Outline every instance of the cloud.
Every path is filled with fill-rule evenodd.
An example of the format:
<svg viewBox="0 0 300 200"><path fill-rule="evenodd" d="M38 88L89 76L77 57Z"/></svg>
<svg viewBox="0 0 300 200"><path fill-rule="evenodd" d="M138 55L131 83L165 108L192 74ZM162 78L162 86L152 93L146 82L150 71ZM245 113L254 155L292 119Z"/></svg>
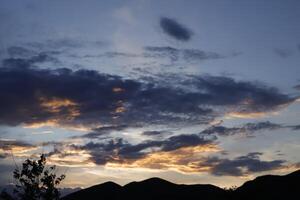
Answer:
<svg viewBox="0 0 300 200"><path fill-rule="evenodd" d="M288 167L285 160L263 160L260 158L263 154L259 152L254 152L231 159L214 156L205 156L205 153L211 153L220 151L216 144L216 137L206 138L197 134L184 134L170 137L163 140L146 140L140 143L135 144L131 144L121 138L103 141L100 143L91 142L80 145L75 145L69 144L60 148L60 150L57 149L49 154L49 159L57 164L68 165L84 165L88 166L99 165L105 165L106 167L121 168L143 168L154 169L173 170L185 173L192 173L207 172L217 176L245 176L254 173L282 169ZM71 159L73 155L82 155L81 160Z"/></svg>
<svg viewBox="0 0 300 200"><path fill-rule="evenodd" d="M167 46L146 46L144 49L149 53L144 55L147 57L155 57L168 58L172 61L175 62L181 60L188 62L198 61L211 60L226 58L228 56L224 56L219 54L215 52L209 52L197 49L178 49L173 47Z"/></svg>
<svg viewBox="0 0 300 200"><path fill-rule="evenodd" d="M13 153L14 157L18 157L26 155L26 152L28 152L36 149L38 147L36 146L23 141L17 140L0 139L0 157L3 158L11 157Z"/></svg>
<svg viewBox="0 0 300 200"><path fill-rule="evenodd" d="M291 130L300 130L300 125L293 125L295 126L291 126L289 127L293 129Z"/></svg>
<svg viewBox="0 0 300 200"><path fill-rule="evenodd" d="M183 56L185 60L201 60L218 59L223 58L225 57L217 53L213 52L206 52L201 50L195 49L184 49L183 52Z"/></svg>
<svg viewBox="0 0 300 200"><path fill-rule="evenodd" d="M145 131L141 134L144 135L149 136L153 136L162 135L166 133L170 133L167 131Z"/></svg>
<svg viewBox="0 0 300 200"><path fill-rule="evenodd" d="M151 152L143 157L139 159L135 160L126 160L120 163L107 163L106 166L116 168L142 168L160 170L170 170L177 171L181 173L191 173L208 172L208 166L203 166L198 165L199 161L204 153L210 153L220 151L215 145L211 144L206 145L202 145L185 147L181 148L171 151L165 151Z"/></svg>
<svg viewBox="0 0 300 200"><path fill-rule="evenodd" d="M294 89L299 90L300 90L300 85L296 85L295 84Z"/></svg>
<svg viewBox="0 0 300 200"><path fill-rule="evenodd" d="M146 54L146 56L151 57L166 57L170 58L170 60L174 62L174 61L178 61L180 57L181 51L179 49L167 46L147 46L143 48L150 54Z"/></svg>
<svg viewBox="0 0 300 200"><path fill-rule="evenodd" d="M121 163L127 160L135 160L140 159L151 153L156 152L168 152L187 147L202 146L213 144L216 138L212 137L208 138L200 136L196 134L184 134L180 135L172 136L163 140L147 140L137 144L131 144L121 138L110 140L104 143L98 143L90 142L86 144L82 145L71 145L72 148L77 149L83 150L89 152L91 156L91 160L95 163L99 165L103 165L110 162L113 163Z"/></svg>
<svg viewBox="0 0 300 200"><path fill-rule="evenodd" d="M191 38L193 34L192 31L183 25L179 23L174 19L169 18L165 17L162 17L160 20L160 26L164 32L164 33L173 38L180 41L189 41Z"/></svg>
<svg viewBox="0 0 300 200"><path fill-rule="evenodd" d="M89 139L97 138L101 136L110 134L112 132L116 131L120 131L124 130L129 127L126 125L111 125L113 126L108 126L98 127L93 129L92 132L79 136L81 138L91 138Z"/></svg>
<svg viewBox="0 0 300 200"><path fill-rule="evenodd" d="M19 56L24 57L29 57L35 54L37 52L34 52L34 51L21 46L11 46L13 47L9 47L7 50L8 55L11 57Z"/></svg>
<svg viewBox="0 0 300 200"><path fill-rule="evenodd" d="M118 126L126 124L128 126L138 126L156 124L183 125L196 123L201 124L207 124L218 116L222 116L229 112L233 112L241 114L264 113L276 111L294 102L296 98L282 93L275 88L262 85L255 82L237 81L229 77L204 75L180 76L157 75L153 78L140 80L136 79L127 79L117 76L105 74L91 70L71 70L66 68L52 69L40 69L34 64L48 60L47 56L40 56L26 59L5 59L0 70L0 98L0 124L16 126L21 124L31 128L45 126L62 126L80 129L86 126L92 129L100 126Z"/></svg>
<svg viewBox="0 0 300 200"><path fill-rule="evenodd" d="M209 158L201 163L201 165L209 166L210 167L210 171L213 175L220 176L241 176L248 175L252 173L262 172L284 168L284 163L287 161L283 160L280 160L264 161L259 158L263 154L258 152L252 152L254 153L250 153L245 156L241 156L233 159L224 159L216 157L213 157Z"/></svg>
<svg viewBox="0 0 300 200"><path fill-rule="evenodd" d="M87 43L79 39L63 38L59 38L61 39L49 39L45 41L41 42L33 42L26 44L29 46L33 47L38 50L46 50L53 49L57 50L66 49L72 49L84 47L84 45Z"/></svg>
<svg viewBox="0 0 300 200"><path fill-rule="evenodd" d="M248 123L238 127L226 127L218 125L216 126L212 126L200 132L200 135L207 135L216 134L222 136L229 136L242 133L247 135L251 137L254 132L265 130L274 130L282 128L286 128L286 126L269 122L270 121L264 121L266 122Z"/></svg>
<svg viewBox="0 0 300 200"><path fill-rule="evenodd" d="M10 140L0 139L0 148L1 150L5 150L22 149L26 149L34 147L34 146L28 143L22 141L14 140Z"/></svg>
<svg viewBox="0 0 300 200"><path fill-rule="evenodd" d="M78 50L83 49L88 50L87 48L91 49L92 48L97 48L99 51L99 48L108 45L108 42L95 40L88 40L80 38L73 37L69 38L65 38L49 39L41 41L27 42L29 43L19 44L22 46L15 46L18 48L8 48L8 52L14 53L18 53L21 49L26 50L29 52L27 53L34 52L41 52L57 54L59 53L62 54L69 56L74 55L74 53ZM73 52L71 55L66 53ZM25 53L26 52L21 53L24 55Z"/></svg>
<svg viewBox="0 0 300 200"><path fill-rule="evenodd" d="M283 58L285 58L289 57L294 53L290 50L286 49L275 48L277 49L274 49L274 53Z"/></svg>
<svg viewBox="0 0 300 200"><path fill-rule="evenodd" d="M183 61L191 63L194 62L209 60L222 59L239 55L239 53L234 53L231 55L226 56L215 52L211 52L205 51L198 49L182 49L176 48L169 46L146 46L142 49L145 51L139 54L135 53L130 53L114 51L110 51L104 52L100 54L87 54L82 57L85 58L123 58L121 59L127 58L134 59L134 58L138 59L142 58L147 59L162 59L166 58L170 60L172 62L178 62ZM81 56L77 56L75 57L80 57L81 59Z"/></svg>
<svg viewBox="0 0 300 200"><path fill-rule="evenodd" d="M58 60L47 53L41 53L32 56L28 58L16 58L14 57L5 59L2 61L3 65L4 66L8 68L28 68L32 67L36 64L38 64L46 62L51 62L56 63L60 62ZM15 54L18 53L19 55L22 54L22 52L20 52L24 50L19 49L18 52L14 52ZM25 51L24 53L26 53L26 49Z"/></svg>

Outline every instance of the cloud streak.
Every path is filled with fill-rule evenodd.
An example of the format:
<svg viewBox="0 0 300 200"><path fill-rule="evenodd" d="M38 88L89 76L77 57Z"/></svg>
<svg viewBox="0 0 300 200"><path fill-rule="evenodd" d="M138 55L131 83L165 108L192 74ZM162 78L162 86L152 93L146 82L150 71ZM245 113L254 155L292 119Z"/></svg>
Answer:
<svg viewBox="0 0 300 200"><path fill-rule="evenodd" d="M5 159L3 158L11 157L13 153L14 156L22 156L26 155L24 153L37 149L37 146L28 143L23 141L18 140L14 140L0 139L0 158Z"/></svg>
<svg viewBox="0 0 300 200"><path fill-rule="evenodd" d="M178 60L183 60L187 62L191 62L208 60L212 60L225 58L228 56L224 56L215 52L209 52L198 49L180 49L168 46L146 46L144 49L149 53L145 56L152 57L168 58L173 62L180 61Z"/></svg>
<svg viewBox="0 0 300 200"><path fill-rule="evenodd" d="M248 136L253 136L253 133L258 131L269 130L275 130L285 128L290 128L290 126L286 126L279 124L272 123L268 121L264 121L264 122L251 123L247 123L241 126L237 127L227 127L219 125L215 125L208 128L200 132L200 135L209 135L213 134L221 136L230 136L238 134L245 134Z"/></svg>

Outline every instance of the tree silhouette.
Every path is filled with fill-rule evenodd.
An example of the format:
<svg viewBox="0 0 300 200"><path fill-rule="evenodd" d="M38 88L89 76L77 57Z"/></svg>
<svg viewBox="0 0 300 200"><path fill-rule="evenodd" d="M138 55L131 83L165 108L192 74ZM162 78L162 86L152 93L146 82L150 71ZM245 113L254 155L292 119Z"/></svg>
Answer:
<svg viewBox="0 0 300 200"><path fill-rule="evenodd" d="M24 161L22 165L22 169L16 168L13 173L13 176L16 181L16 187L13 192L16 194L16 198L23 200L58 200L60 195L59 191L58 191L57 187L66 176L63 174L59 176L56 175L56 167L55 165L47 167L46 164L46 158L44 154L42 154L39 160L32 160L28 159Z"/></svg>

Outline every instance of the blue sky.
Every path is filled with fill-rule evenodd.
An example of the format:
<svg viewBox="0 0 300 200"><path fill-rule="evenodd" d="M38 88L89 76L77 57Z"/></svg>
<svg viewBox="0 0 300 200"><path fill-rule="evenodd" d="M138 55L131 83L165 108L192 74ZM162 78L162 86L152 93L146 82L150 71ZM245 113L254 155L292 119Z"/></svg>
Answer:
<svg viewBox="0 0 300 200"><path fill-rule="evenodd" d="M28 157L34 158L40 153L46 153L50 163L58 165L62 171L67 170L67 178L63 185L67 187L84 187L110 180L123 184L136 180L157 176L179 183L210 183L225 187L239 185L245 181L262 174L283 174L299 168L300 157L297 153L300 149L299 127L300 51L299 2L290 0L284 1L229 1L182 1L178 0L154 1L139 0L129 1L67 1L5 0L0 2L0 112L0 180L5 184L12 182L9 172L13 170L12 151L18 163Z"/></svg>

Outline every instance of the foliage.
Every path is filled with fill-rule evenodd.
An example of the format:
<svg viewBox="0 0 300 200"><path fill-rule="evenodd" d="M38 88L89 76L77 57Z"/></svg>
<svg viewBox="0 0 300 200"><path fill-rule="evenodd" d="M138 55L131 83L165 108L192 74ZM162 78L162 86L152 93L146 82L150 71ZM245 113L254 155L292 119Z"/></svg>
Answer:
<svg viewBox="0 0 300 200"><path fill-rule="evenodd" d="M46 164L46 158L44 154L42 154L39 160L32 160L28 159L22 164L22 168L21 170L17 168L13 171L13 176L17 183L14 192L17 198L23 200L58 200L60 195L59 191L58 191L57 187L65 177L65 174L58 176L56 174L56 167L55 165L47 167Z"/></svg>

